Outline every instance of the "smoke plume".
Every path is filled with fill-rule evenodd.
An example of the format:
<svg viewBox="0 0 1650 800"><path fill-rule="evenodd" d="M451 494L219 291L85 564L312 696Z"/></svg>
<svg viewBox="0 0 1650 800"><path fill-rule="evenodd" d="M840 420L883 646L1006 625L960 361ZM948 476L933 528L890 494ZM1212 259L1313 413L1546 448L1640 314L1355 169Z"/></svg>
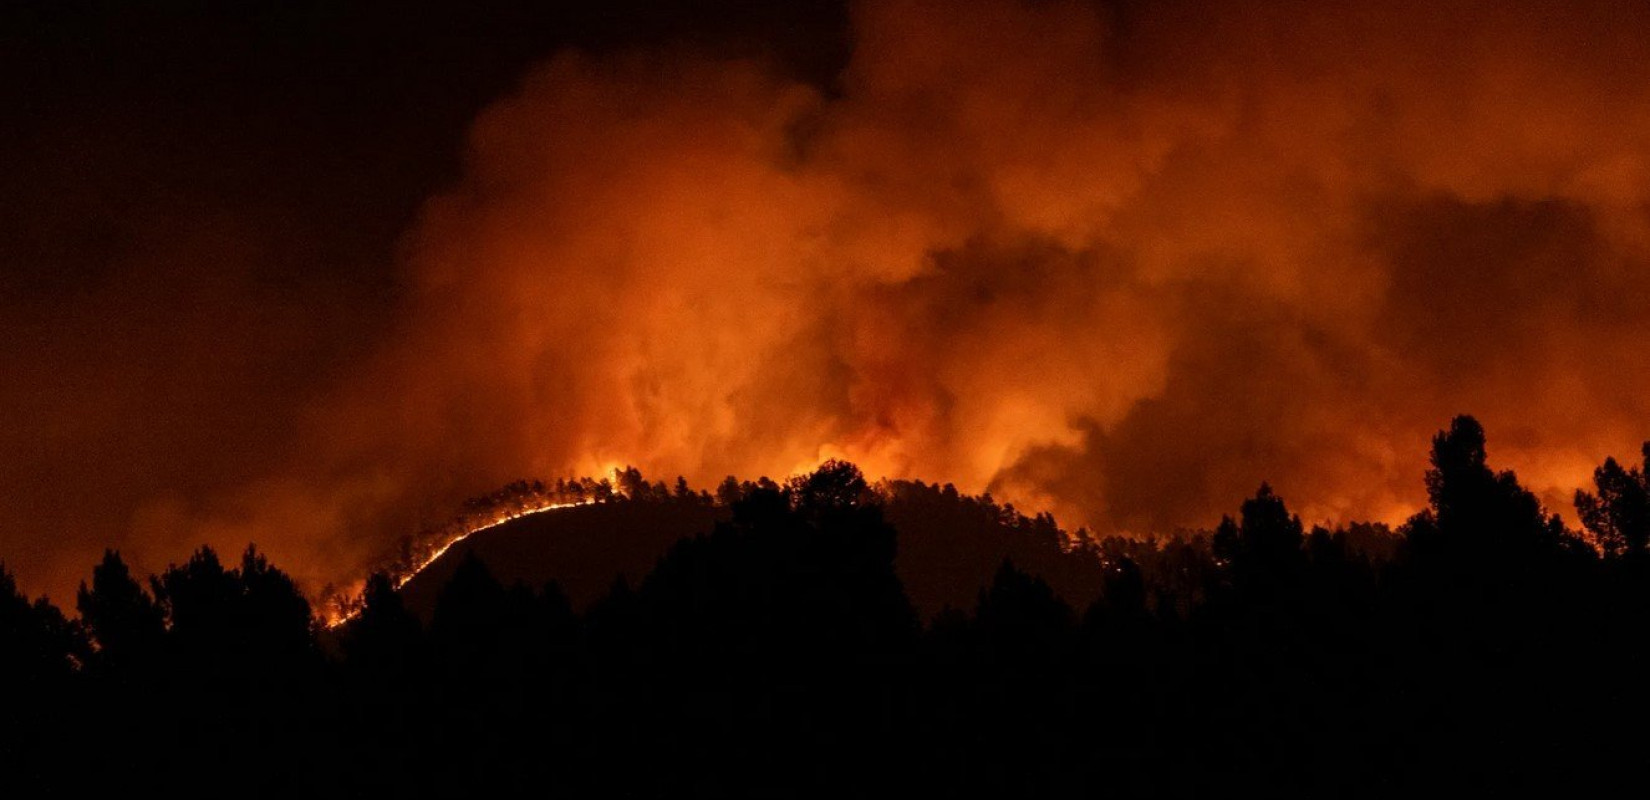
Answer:
<svg viewBox="0 0 1650 800"><path fill-rule="evenodd" d="M514 477L591 473L624 464L709 486L726 474L779 476L839 456L875 475L946 481L1101 531L1136 533L1210 524L1266 479L1309 520L1399 519L1420 505L1427 438L1457 412L1484 420L1497 464L1512 467L1557 510L1606 454L1630 455L1650 432L1650 271L1650 16L1631 4L1466 3L949 3L902 0L855 7L849 64L827 87L804 84L757 60L721 61L686 48L555 56L474 122L461 179L426 203L402 245L400 292L368 345L342 348L315 389L284 393L275 414L285 445L229 480L155 491L133 507L128 537L172 558L197 539L235 548L254 539L311 583L347 579L397 536ZM228 297L224 307L268 309L263 298ZM213 448L212 422L185 451ZM99 542L71 553L88 566Z"/></svg>

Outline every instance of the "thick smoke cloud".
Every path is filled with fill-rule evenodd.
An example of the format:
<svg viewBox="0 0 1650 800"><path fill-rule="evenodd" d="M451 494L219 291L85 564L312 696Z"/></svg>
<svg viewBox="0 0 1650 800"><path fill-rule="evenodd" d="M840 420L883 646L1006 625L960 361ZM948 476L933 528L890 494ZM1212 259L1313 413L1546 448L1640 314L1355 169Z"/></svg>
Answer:
<svg viewBox="0 0 1650 800"><path fill-rule="evenodd" d="M260 542L312 584L349 577L398 535L515 476L593 472L624 463L708 485L724 475L786 474L831 456L855 459L871 474L947 481L1102 530L1143 532L1209 524L1266 479L1311 520L1398 519L1419 504L1426 439L1454 413L1473 412L1488 425L1497 463L1513 467L1556 508L1606 454L1630 454L1646 435L1650 240L1650 17L1627 4L1157 4L881 2L856 8L850 64L827 91L786 78L756 61L718 61L677 50L554 57L474 123L463 179L428 203L404 242L405 294L371 348L275 416L290 420L291 444L257 474L146 501L130 523L137 542Z"/></svg>

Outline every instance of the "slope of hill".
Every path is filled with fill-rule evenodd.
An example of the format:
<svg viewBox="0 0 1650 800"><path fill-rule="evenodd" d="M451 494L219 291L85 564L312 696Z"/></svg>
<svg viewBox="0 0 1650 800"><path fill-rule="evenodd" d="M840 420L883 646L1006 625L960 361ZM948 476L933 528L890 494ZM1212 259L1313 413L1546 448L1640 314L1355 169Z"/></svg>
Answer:
<svg viewBox="0 0 1650 800"><path fill-rule="evenodd" d="M605 594L620 575L633 584L645 577L670 545L681 539L710 531L718 519L726 518L726 510L695 498L609 502L566 508L550 513L526 516L472 535L456 544L414 576L400 590L407 607L428 621L437 597L467 554L474 552L505 585L520 582L536 588L554 579L577 608L582 608Z"/></svg>
<svg viewBox="0 0 1650 800"><path fill-rule="evenodd" d="M885 483L881 488L885 516L898 532L896 568L910 598L925 619L945 608L972 609L982 588L990 585L994 575L1006 559L1027 573L1043 579L1066 601L1082 609L1098 597L1103 579L1097 552L1068 550L1068 537L1047 514L1028 518L987 498L960 494L954 487L900 481Z"/></svg>
<svg viewBox="0 0 1650 800"><path fill-rule="evenodd" d="M401 590L408 608L428 620L440 591L469 552L474 552L505 585L520 582L536 587L555 579L576 607L582 608L604 595L620 575L633 584L641 582L675 541L708 532L727 516L726 506L706 502L700 495L672 496L662 493L638 500L623 499L526 516L483 530L461 541L413 577ZM952 487L901 481L883 483L874 494L898 534L896 569L918 613L926 620L947 607L968 610L1005 560L1046 581L1068 602L1081 609L1098 597L1103 577L1098 551L1069 549L1067 535L1047 516L1027 517L984 498L961 494Z"/></svg>

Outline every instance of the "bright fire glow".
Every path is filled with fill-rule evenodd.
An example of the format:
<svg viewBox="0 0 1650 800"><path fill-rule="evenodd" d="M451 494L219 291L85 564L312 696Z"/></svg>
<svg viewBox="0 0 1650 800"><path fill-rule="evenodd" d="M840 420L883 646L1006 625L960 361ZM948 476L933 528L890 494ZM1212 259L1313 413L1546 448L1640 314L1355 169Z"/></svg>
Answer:
<svg viewBox="0 0 1650 800"><path fill-rule="evenodd" d="M553 503L509 511L469 526L460 528L457 533L443 540L411 567L394 576L394 586L398 591L418 574L441 557L455 545L476 534L524 517L552 511L590 505L597 502L594 498L580 501ZM339 610L328 609L327 628L337 628L359 616L362 607L358 597Z"/></svg>
<svg viewBox="0 0 1650 800"><path fill-rule="evenodd" d="M308 589L365 575L404 533L478 490L522 475L583 474L621 458L647 475L713 486L791 471L827 456L855 461L867 474L952 483L1028 510L1052 512L1065 527L1133 534L1212 526L1265 480L1309 521L1399 520L1426 504L1422 478L1430 437L1457 413L1482 421L1496 468L1510 468L1556 513L1605 457L1629 458L1650 437L1650 3L1511 4L1509 14L1459 0L1365 4L1125 3L1126 11L1085 0L855 3L842 70L820 84L760 59L720 60L692 48L561 53L528 73L474 122L461 173L425 202L398 242L396 274L270 283L308 238L282 229L261 202L233 212L196 200L110 222L114 234L82 237L57 220L98 219L76 198L124 197L100 184L59 193L73 203L34 226L42 243L86 248L85 291L0 291L0 541L21 583L62 600L111 543L137 562L158 567L209 543L221 553L255 542ZM122 163L129 145L83 163ZM56 172L121 177L107 168Z"/></svg>

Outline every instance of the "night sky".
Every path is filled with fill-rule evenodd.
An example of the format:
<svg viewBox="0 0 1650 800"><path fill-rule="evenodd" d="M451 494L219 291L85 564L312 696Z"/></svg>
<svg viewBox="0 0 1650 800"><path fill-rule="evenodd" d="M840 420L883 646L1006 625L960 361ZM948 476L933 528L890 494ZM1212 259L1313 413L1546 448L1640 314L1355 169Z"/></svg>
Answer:
<svg viewBox="0 0 1650 800"><path fill-rule="evenodd" d="M232 553L254 540L309 587L353 579L401 535L514 478L598 473L623 464L708 487L728 474L784 476L834 456L854 460L870 475L947 481L1099 530L1140 533L1208 524L1267 479L1310 521L1399 520L1420 506L1427 438L1457 412L1483 419L1497 455L1557 513L1605 455L1631 456L1650 432L1650 50L1650 7L1618 3L713 3L369 3L6 3L0 17L0 555L25 588L64 600L106 546L152 572L206 542Z"/></svg>

